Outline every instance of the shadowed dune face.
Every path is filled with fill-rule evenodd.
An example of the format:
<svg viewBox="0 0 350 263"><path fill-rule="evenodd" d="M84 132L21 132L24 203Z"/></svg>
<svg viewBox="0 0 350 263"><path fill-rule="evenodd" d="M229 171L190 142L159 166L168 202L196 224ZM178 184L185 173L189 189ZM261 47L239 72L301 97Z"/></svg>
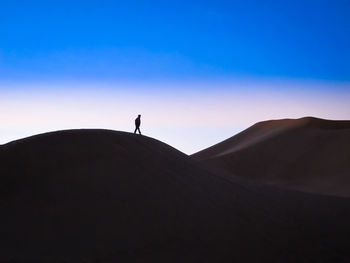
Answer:
<svg viewBox="0 0 350 263"><path fill-rule="evenodd" d="M175 149L156 140L140 135L102 130L76 130L52 133L36 136L4 145L0 149L0 207L2 215L0 219L0 262L19 262L37 261L46 262L265 262L341 262L349 259L348 245L350 241L350 204L347 199L327 197L290 192L253 184L227 174L211 171Z"/></svg>
<svg viewBox="0 0 350 263"><path fill-rule="evenodd" d="M254 179L271 184L275 184L293 189L309 192L343 196L350 196L350 121L335 121L306 117L307 118L267 121L256 124L239 134L229 139L193 155L193 158L229 172L236 175Z"/></svg>

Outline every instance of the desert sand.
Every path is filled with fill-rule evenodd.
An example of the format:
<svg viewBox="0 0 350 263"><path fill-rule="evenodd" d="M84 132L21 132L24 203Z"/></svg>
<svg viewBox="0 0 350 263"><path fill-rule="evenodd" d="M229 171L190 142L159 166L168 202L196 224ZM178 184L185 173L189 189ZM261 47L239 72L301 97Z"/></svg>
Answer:
<svg viewBox="0 0 350 263"><path fill-rule="evenodd" d="M340 196L350 197L350 121L335 121L306 117L299 119L289 119L265 121L258 123L238 134L220 143L193 155L194 159L227 171L234 175L252 179L262 182L301 191Z"/></svg>
<svg viewBox="0 0 350 263"><path fill-rule="evenodd" d="M346 198L304 193L274 187L246 179L201 163L165 144L149 137L122 132L103 130L72 130L43 134L12 142L0 147L0 206L1 210L0 225L0 262L285 262L350 262L350 200ZM342 129L330 129L330 132L338 132ZM246 142L241 144L242 149L248 146ZM322 129L316 135L321 137Z"/></svg>

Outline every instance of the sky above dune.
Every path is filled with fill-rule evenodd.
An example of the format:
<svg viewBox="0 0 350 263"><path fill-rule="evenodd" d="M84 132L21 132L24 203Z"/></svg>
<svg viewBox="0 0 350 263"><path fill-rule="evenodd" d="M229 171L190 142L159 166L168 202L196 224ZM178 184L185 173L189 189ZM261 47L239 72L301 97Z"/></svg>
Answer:
<svg viewBox="0 0 350 263"><path fill-rule="evenodd" d="M198 1L8 1L0 2L0 144L38 133L54 130L76 128L100 128L133 131L133 122L138 113L142 115L141 131L147 135L161 140L187 153L191 153L209 146L235 134L258 121L269 119L294 118L309 116L332 119L350 119L350 2L345 0L331 1Z"/></svg>

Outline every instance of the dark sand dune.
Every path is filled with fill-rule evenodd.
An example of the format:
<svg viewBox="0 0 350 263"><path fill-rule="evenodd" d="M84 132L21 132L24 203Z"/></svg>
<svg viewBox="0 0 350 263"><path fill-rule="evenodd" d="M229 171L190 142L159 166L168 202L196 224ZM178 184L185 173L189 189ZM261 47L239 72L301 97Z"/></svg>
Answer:
<svg viewBox="0 0 350 263"><path fill-rule="evenodd" d="M154 139L128 133L100 130L73 130L39 135L4 145L0 149L0 188L0 262L300 262L350 262L350 200L345 198L320 196L276 189L266 186L259 186L228 174L211 171L175 149Z"/></svg>
<svg viewBox="0 0 350 263"><path fill-rule="evenodd" d="M307 118L265 121L256 124L237 135L209 148L197 153L192 156L193 158L230 172L233 174L259 180L268 183L308 192L345 196L350 196L350 121L335 121L306 117Z"/></svg>

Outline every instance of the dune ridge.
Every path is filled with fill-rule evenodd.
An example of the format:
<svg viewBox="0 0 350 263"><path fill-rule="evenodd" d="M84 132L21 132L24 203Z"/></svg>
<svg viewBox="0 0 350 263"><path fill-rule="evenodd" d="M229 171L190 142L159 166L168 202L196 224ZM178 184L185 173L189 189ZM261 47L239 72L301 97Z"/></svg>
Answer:
<svg viewBox="0 0 350 263"><path fill-rule="evenodd" d="M253 179L263 182L308 192L344 196L350 196L350 190L348 186L350 182L350 121L341 121L325 120L312 117L306 117L298 119L287 119L259 122L240 133L224 141L197 153L191 156L195 159L225 170L235 175Z"/></svg>
<svg viewBox="0 0 350 263"><path fill-rule="evenodd" d="M175 149L155 139L123 132L103 130L74 130L56 132L31 137L4 145L0 151L0 207L2 214L0 218L0 262L218 262L347 262L350 258L348 247L350 240L350 203L348 199L305 194L281 190L249 182L226 173L215 172Z"/></svg>

